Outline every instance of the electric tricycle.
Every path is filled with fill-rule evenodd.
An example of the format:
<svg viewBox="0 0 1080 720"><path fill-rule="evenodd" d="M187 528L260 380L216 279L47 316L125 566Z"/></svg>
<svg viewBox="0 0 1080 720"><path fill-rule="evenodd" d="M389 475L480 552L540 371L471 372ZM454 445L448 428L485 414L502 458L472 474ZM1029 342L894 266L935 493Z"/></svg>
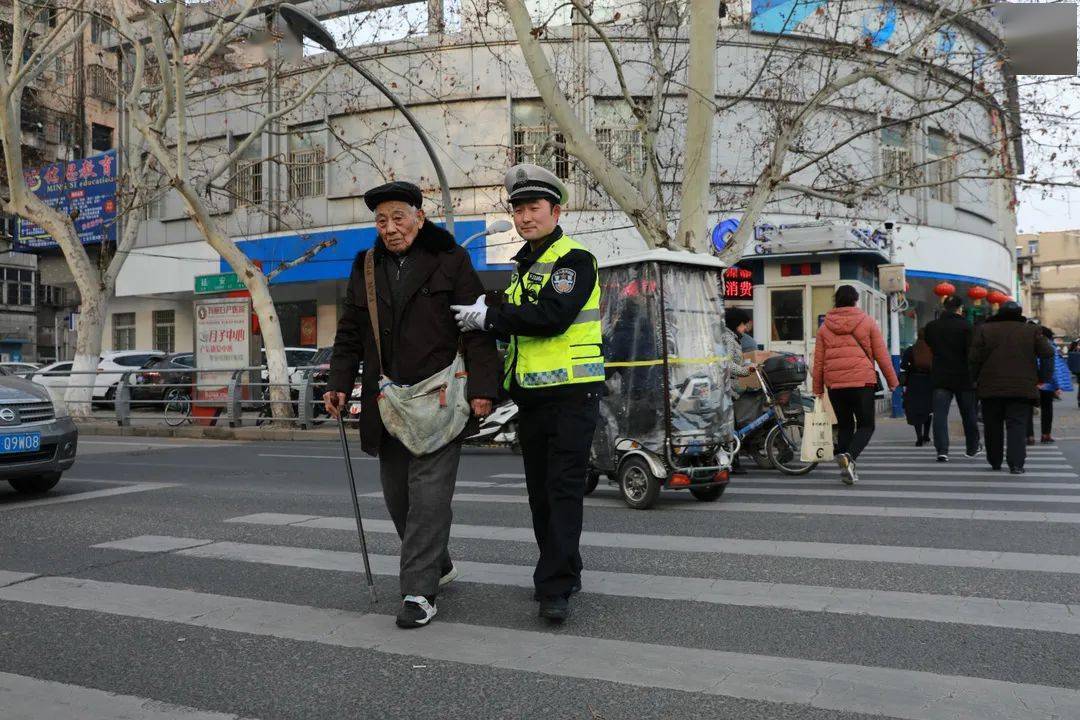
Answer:
<svg viewBox="0 0 1080 720"><path fill-rule="evenodd" d="M728 358L724 357L722 283L723 263L711 256L665 250L653 250L599 264L602 295L600 309L606 370L606 394L600 402L600 419L593 442L585 492L593 492L602 476L618 488L625 503L636 510L653 506L661 490L688 490L698 501L715 501L723 494L728 482L733 453L738 445L734 434Z"/></svg>

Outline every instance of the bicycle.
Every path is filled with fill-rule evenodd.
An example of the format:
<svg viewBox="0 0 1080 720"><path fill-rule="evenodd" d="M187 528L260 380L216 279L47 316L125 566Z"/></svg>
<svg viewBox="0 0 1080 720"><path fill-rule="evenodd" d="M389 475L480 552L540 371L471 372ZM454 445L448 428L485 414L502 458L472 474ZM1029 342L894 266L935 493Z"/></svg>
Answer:
<svg viewBox="0 0 1080 720"><path fill-rule="evenodd" d="M785 388L775 393L759 367L754 370L758 376L764 396L765 411L760 415L736 430L735 434L741 446L751 447L745 440L767 425L772 423L762 445L765 455L775 468L788 475L798 476L807 474L817 466L817 462L802 462L801 457L801 450L804 414L795 387ZM785 411L784 407L792 404L794 399L800 406L798 411L790 410Z"/></svg>
<svg viewBox="0 0 1080 720"><path fill-rule="evenodd" d="M186 390L179 388L171 388L164 394L165 403L164 412L165 423L170 427L175 427L192 422L191 414L192 404L190 395Z"/></svg>

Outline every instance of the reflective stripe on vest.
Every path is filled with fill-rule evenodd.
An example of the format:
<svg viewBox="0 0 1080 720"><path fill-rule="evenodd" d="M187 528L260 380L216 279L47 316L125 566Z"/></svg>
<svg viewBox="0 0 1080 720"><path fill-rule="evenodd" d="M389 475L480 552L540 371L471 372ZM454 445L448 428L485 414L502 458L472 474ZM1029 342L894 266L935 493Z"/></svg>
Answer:
<svg viewBox="0 0 1080 720"><path fill-rule="evenodd" d="M600 318L600 289L598 275L588 299L573 322L563 334L553 337L512 336L505 360L504 386L509 390L512 371L519 387L530 389L602 381L605 377ZM536 301L540 291L549 283L556 262L572 250L586 250L583 246L564 235L550 245L531 267L526 269L523 277L513 273L506 295L510 304L519 305Z"/></svg>

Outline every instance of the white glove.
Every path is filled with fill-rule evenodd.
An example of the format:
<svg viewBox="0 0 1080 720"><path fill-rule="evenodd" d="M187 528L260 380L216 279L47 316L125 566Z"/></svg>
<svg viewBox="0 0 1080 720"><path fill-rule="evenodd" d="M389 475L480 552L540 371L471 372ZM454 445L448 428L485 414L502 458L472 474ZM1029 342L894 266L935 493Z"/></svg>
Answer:
<svg viewBox="0 0 1080 720"><path fill-rule="evenodd" d="M485 296L481 295L477 299L475 303L471 305L451 305L450 308L455 315L455 319L459 327L462 332L476 331L485 329L485 323L488 310L485 300Z"/></svg>

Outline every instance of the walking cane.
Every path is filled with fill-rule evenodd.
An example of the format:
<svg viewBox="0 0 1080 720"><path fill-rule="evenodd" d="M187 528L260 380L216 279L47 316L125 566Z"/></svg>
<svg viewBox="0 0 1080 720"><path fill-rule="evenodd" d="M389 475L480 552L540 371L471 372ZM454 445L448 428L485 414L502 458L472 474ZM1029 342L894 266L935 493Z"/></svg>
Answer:
<svg viewBox="0 0 1080 720"><path fill-rule="evenodd" d="M352 502L359 540L361 546L366 579L371 602L377 602L366 542L358 500L354 475L343 415L344 407L338 414L340 436L350 489L350 495Z"/></svg>

